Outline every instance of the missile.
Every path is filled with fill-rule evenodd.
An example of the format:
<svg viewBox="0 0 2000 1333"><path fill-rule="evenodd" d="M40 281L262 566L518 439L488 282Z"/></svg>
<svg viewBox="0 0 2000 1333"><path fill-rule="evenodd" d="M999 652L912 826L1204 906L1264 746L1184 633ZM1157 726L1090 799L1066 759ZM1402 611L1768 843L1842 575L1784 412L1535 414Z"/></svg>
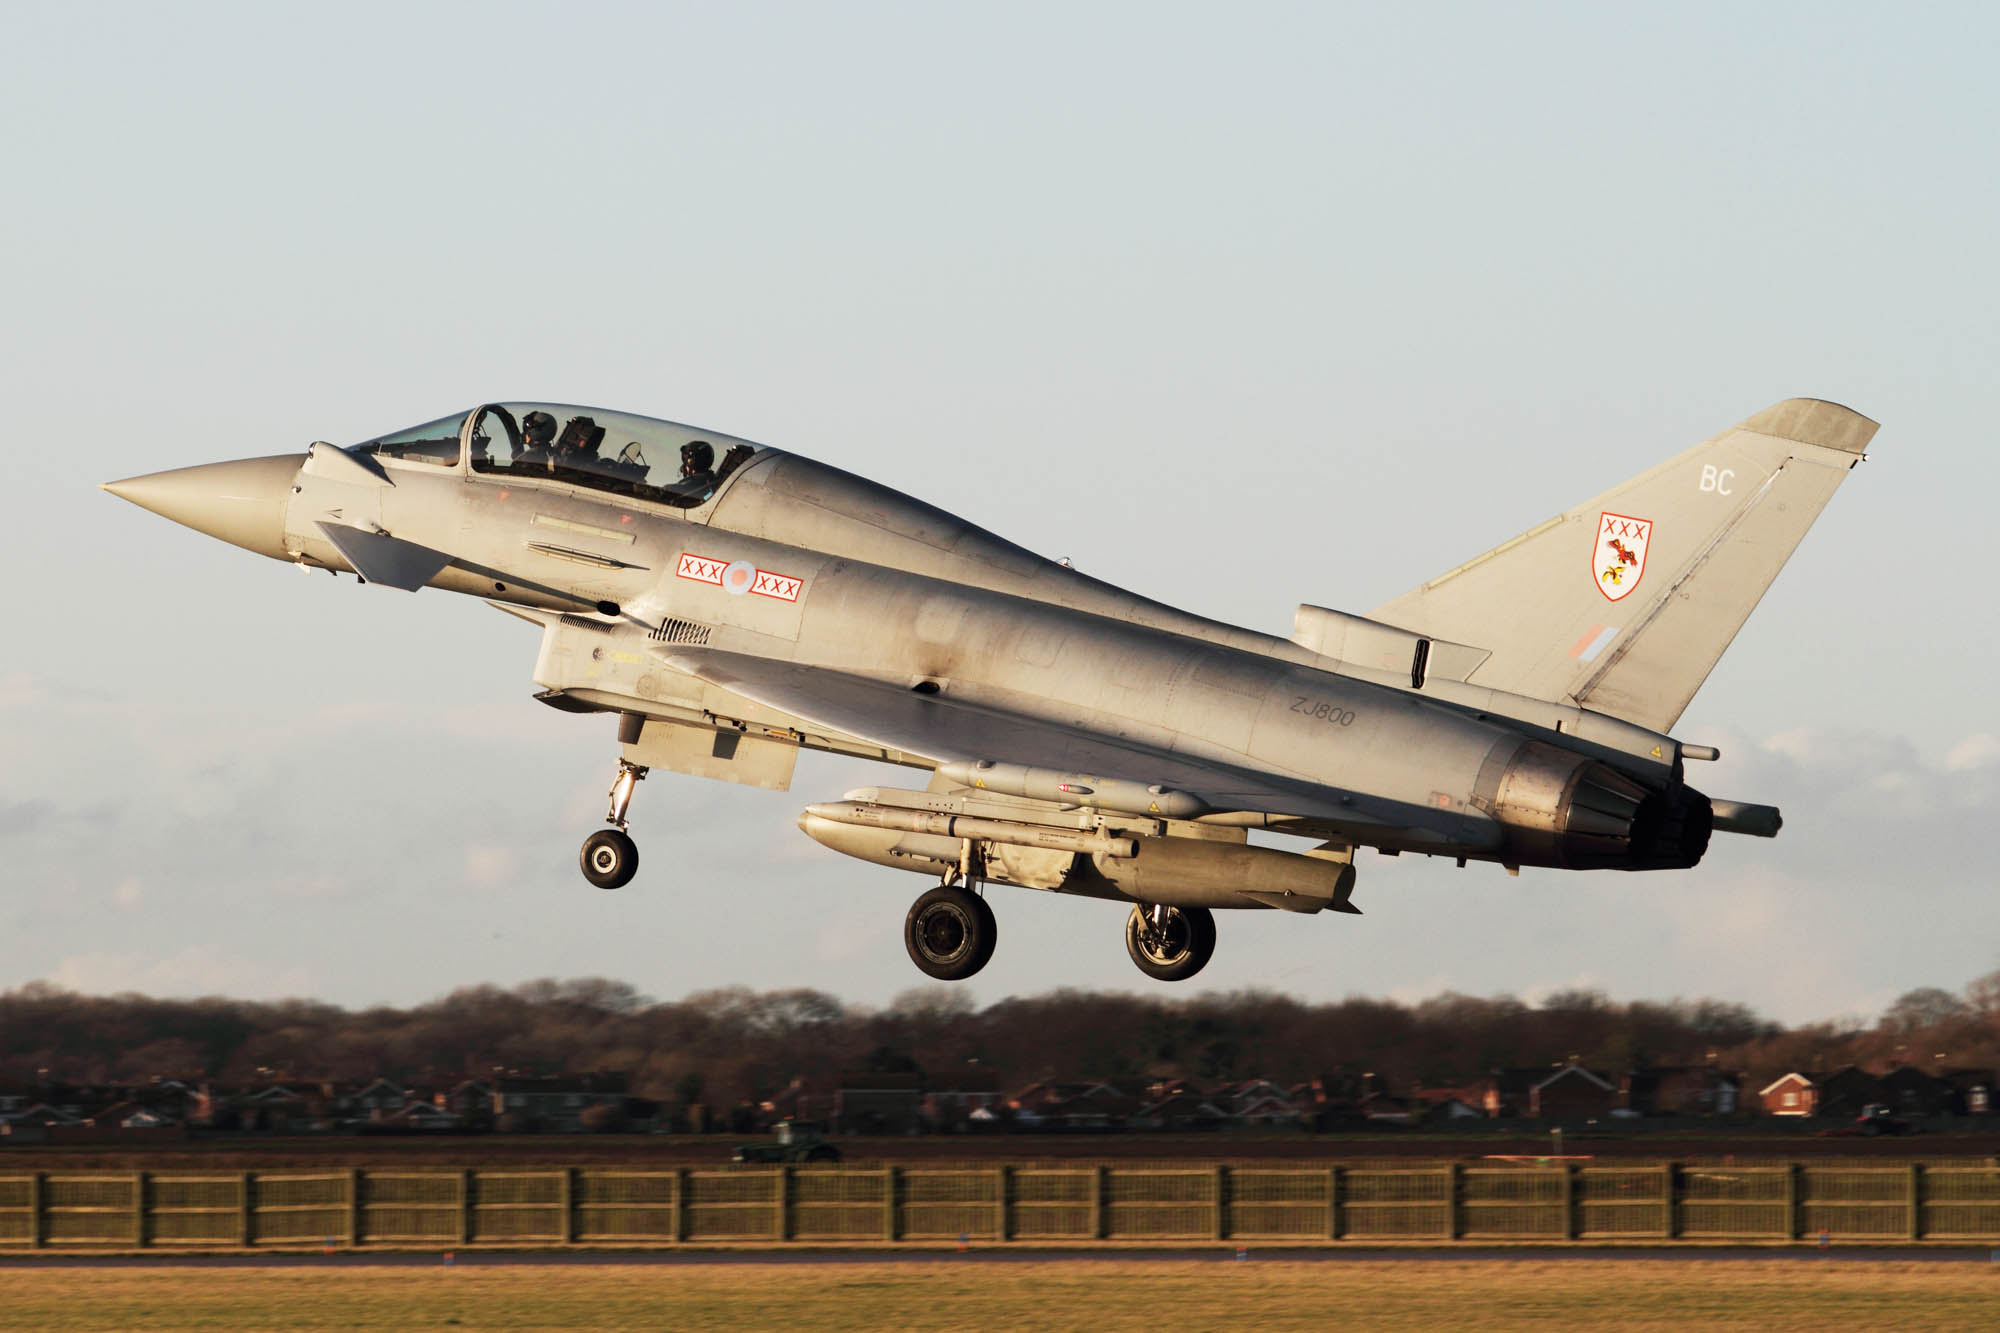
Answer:
<svg viewBox="0 0 2000 1333"><path fill-rule="evenodd" d="M1094 831L1054 828L1016 821L980 818L858 801L816 803L806 808L800 821L821 820L835 824L876 828L959 839L983 840L1125 860L1135 855L1135 839Z"/></svg>
<svg viewBox="0 0 2000 1333"><path fill-rule="evenodd" d="M936 771L947 780L996 793L1055 803L1165 819L1190 820L1211 812L1212 807L1196 795L1161 786L991 761L942 763Z"/></svg>

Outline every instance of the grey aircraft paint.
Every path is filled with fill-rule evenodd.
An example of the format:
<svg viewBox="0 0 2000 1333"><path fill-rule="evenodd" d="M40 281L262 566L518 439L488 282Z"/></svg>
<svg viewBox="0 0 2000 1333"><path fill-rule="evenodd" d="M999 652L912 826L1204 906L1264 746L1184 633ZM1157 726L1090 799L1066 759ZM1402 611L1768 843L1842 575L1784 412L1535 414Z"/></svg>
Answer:
<svg viewBox="0 0 2000 1333"><path fill-rule="evenodd" d="M1846 472L1863 458L1876 424L1833 403L1792 399L1416 588L1366 618L1303 605L1289 641L1200 618L1087 577L889 488L793 454L647 417L557 404L492 404L350 447L186 468L105 485L125 499L250 551L404 590L432 587L475 595L543 629L534 675L542 700L565 711L618 713L621 753L605 827L584 842L583 873L602 888L629 883L638 865L624 817L637 782L655 768L786 790L801 746L930 770L924 789L867 788L806 807L799 827L835 851L937 878L905 921L910 957L932 977L969 977L992 957L997 926L979 887L999 883L1127 902L1127 951L1148 975L1175 981L1197 973L1214 949L1214 907L1353 912L1356 848L1578 869L1676 869L1699 862L1713 829L1772 837L1781 823L1773 808L1708 798L1686 783L1684 761L1716 757L1667 733ZM1299 854L1246 843L1253 827L1310 839Z"/></svg>

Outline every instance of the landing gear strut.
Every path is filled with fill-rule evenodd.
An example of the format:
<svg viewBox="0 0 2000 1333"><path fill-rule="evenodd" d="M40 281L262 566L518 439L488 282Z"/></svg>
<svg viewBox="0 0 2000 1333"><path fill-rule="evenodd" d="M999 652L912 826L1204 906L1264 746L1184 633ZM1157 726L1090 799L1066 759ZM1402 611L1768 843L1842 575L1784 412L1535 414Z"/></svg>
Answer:
<svg viewBox="0 0 2000 1333"><path fill-rule="evenodd" d="M613 827L597 831L584 841L580 855L580 865L588 882L602 889L616 889L630 882L638 868L638 850L626 830L626 816L636 783L646 777L648 768L621 759L618 772L610 790L610 802L606 818Z"/></svg>
<svg viewBox="0 0 2000 1333"><path fill-rule="evenodd" d="M1139 904L1133 908L1126 925L1126 943L1133 962L1149 976L1162 981L1186 980L1201 971L1213 954L1217 935L1212 915L1207 908Z"/></svg>
<svg viewBox="0 0 2000 1333"><path fill-rule="evenodd" d="M976 974L991 959L997 940L997 921L984 898L971 890L979 884L983 861L971 839L965 841L959 867L946 872L944 883L919 897L906 917L905 938L907 951L920 970L939 980L961 980Z"/></svg>

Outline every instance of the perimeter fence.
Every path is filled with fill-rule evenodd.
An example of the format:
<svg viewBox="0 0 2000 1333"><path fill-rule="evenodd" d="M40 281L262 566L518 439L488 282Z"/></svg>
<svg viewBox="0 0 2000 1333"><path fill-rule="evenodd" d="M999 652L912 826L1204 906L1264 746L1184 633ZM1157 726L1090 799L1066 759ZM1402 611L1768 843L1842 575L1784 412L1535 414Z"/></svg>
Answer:
<svg viewBox="0 0 2000 1333"><path fill-rule="evenodd" d="M616 1247L939 1244L1281 1243L1285 1245L1472 1242L1651 1243L1838 1241L1959 1243L2000 1240L2000 1166L1988 1159L1977 1165L1822 1161L1773 1165L1438 1162L1383 1165L1196 1162L681 1168L385 1169L0 1173L0 1253L68 1249Z"/></svg>

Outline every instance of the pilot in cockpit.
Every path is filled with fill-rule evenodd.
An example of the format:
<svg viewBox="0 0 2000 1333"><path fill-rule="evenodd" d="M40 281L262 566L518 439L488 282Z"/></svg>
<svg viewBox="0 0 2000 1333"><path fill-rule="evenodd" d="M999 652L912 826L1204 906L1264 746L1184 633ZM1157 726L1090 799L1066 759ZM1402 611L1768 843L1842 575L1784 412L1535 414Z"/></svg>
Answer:
<svg viewBox="0 0 2000 1333"><path fill-rule="evenodd" d="M524 416L522 423L524 449L514 464L548 464L551 458L551 447L556 436L557 422L550 413L543 411L531 411Z"/></svg>
<svg viewBox="0 0 2000 1333"><path fill-rule="evenodd" d="M670 488L677 495L705 498L716 483L713 448L707 441L695 440L681 446L681 479Z"/></svg>

